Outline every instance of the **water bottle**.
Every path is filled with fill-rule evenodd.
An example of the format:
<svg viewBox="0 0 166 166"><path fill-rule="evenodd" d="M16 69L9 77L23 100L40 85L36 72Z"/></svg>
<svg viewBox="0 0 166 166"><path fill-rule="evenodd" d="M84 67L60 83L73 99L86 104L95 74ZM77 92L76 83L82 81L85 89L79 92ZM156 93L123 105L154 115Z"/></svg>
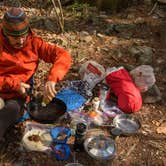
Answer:
<svg viewBox="0 0 166 166"><path fill-rule="evenodd" d="M108 85L107 85L104 83L102 83L100 88L100 92L99 96L100 102L99 106L102 111L104 108L105 103L108 93L109 89Z"/></svg>
<svg viewBox="0 0 166 166"><path fill-rule="evenodd" d="M83 151L84 149L84 144L83 146L85 138L85 137L87 126L87 125L81 122L82 123L78 123L76 127L75 137L74 146L74 150L77 151Z"/></svg>

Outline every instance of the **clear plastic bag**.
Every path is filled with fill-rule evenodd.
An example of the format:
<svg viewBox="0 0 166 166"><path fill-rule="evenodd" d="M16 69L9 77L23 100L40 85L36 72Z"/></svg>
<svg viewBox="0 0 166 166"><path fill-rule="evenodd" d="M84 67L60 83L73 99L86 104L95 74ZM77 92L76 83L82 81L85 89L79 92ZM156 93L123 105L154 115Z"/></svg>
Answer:
<svg viewBox="0 0 166 166"><path fill-rule="evenodd" d="M135 84L141 92L145 92L150 88L153 86L156 81L153 69L150 65L143 65L136 67L136 68L131 71L130 70L130 75L131 75L135 83Z"/></svg>
<svg viewBox="0 0 166 166"><path fill-rule="evenodd" d="M87 129L90 125L91 124L91 120L89 116L87 116L89 115L85 113L80 111L71 111L73 112L69 112L71 118L71 122L70 125L71 129L75 130L76 129L76 125L79 123L83 123L87 125Z"/></svg>
<svg viewBox="0 0 166 166"><path fill-rule="evenodd" d="M87 61L86 63L82 64L82 66L80 68L79 73L81 77L81 78L83 81L87 81L89 85L90 89L93 89L96 85L97 84L104 79L105 75L105 68L101 65L97 63L94 61Z"/></svg>
<svg viewBox="0 0 166 166"><path fill-rule="evenodd" d="M25 149L29 151L35 151L44 152L48 153L52 151L50 145L53 141L52 136L51 138L50 131L51 127L41 124L34 122L29 122L27 121L25 125L25 131L22 140L22 144Z"/></svg>

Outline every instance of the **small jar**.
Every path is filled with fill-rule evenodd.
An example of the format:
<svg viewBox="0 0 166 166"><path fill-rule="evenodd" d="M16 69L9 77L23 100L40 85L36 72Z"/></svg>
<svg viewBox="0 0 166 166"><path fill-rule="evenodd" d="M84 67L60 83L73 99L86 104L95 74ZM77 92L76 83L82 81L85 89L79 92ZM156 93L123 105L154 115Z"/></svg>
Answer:
<svg viewBox="0 0 166 166"><path fill-rule="evenodd" d="M97 111L99 108L100 102L99 97L95 97L92 101L92 106L94 111Z"/></svg>

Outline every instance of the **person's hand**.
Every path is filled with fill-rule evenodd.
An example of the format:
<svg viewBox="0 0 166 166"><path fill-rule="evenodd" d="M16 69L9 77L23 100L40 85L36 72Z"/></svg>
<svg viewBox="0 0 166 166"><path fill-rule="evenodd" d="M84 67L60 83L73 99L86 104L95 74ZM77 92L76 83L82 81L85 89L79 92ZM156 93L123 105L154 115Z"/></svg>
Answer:
<svg viewBox="0 0 166 166"><path fill-rule="evenodd" d="M53 81L47 81L44 88L44 92L45 98L47 98L50 102L55 96L56 92L55 87L56 83Z"/></svg>
<svg viewBox="0 0 166 166"><path fill-rule="evenodd" d="M30 85L23 82L21 82L20 85L20 93L24 95L27 93L27 89L31 88L30 87Z"/></svg>

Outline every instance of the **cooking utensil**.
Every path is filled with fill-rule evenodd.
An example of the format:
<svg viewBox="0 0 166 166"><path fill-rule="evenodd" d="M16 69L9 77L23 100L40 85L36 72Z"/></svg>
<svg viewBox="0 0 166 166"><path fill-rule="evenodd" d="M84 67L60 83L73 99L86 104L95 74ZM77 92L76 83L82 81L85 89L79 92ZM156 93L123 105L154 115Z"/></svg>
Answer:
<svg viewBox="0 0 166 166"><path fill-rule="evenodd" d="M96 159L106 160L111 159L113 159L115 155L116 149L115 145L114 140L109 137L103 135L99 135L97 136L92 136L86 139L84 143L84 147L87 153L92 157Z"/></svg>
<svg viewBox="0 0 166 166"><path fill-rule="evenodd" d="M120 114L122 115L117 115L113 120L113 126L114 124L115 128L111 129L111 133L114 135L121 135L119 134L128 135L133 134L137 132L141 126L140 122L139 121L136 117L134 117L129 114Z"/></svg>
<svg viewBox="0 0 166 166"><path fill-rule="evenodd" d="M101 125L104 127L110 127L111 129L111 134L116 135L114 136L121 135L125 135L127 136L135 133L140 129L141 125L138 119L129 114L121 114L117 115L113 120L113 123L110 125Z"/></svg>
<svg viewBox="0 0 166 166"><path fill-rule="evenodd" d="M42 103L41 101L35 102L36 101L31 101L28 105L28 111L32 119L41 123L53 123L59 118L66 112L66 105L62 100L55 98L51 101L51 102L44 107L43 107L41 103Z"/></svg>

